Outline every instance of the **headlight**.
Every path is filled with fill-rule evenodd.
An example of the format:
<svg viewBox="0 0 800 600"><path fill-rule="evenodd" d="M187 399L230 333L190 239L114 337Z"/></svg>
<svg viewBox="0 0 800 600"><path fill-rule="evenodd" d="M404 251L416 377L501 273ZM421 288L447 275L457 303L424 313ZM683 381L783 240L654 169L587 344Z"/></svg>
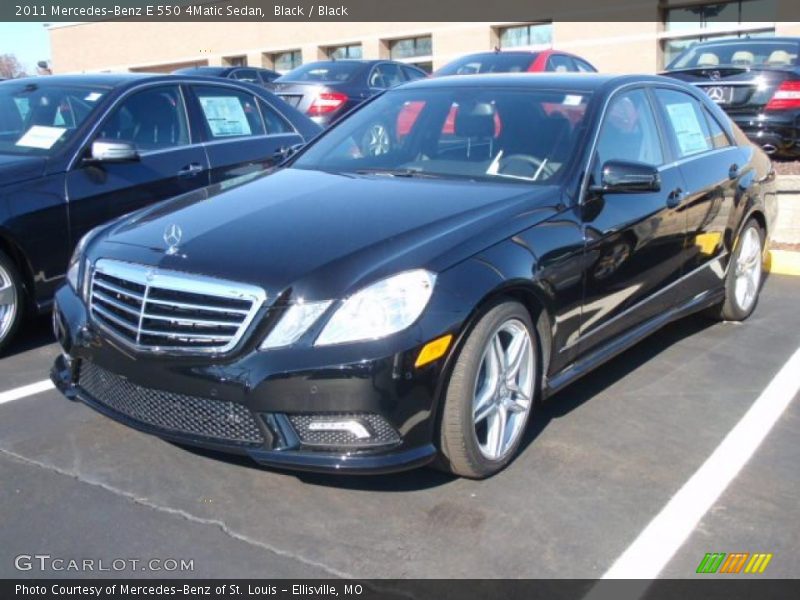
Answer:
<svg viewBox="0 0 800 600"><path fill-rule="evenodd" d="M300 302L289 307L275 327L271 331L260 347L263 350L291 345L299 339L305 332L322 314L330 306L331 301L304 303Z"/></svg>
<svg viewBox="0 0 800 600"><path fill-rule="evenodd" d="M105 228L109 224L104 224L92 229L81 238L75 248L69 262L67 272L66 278L69 284L76 292L80 292L81 277L85 275L81 270L84 253L90 241L101 229Z"/></svg>
<svg viewBox="0 0 800 600"><path fill-rule="evenodd" d="M314 345L326 345L381 338L406 329L418 319L431 297L436 277L434 273L422 269L404 272L382 280L363 289L346 300L333 315L317 339Z"/></svg>

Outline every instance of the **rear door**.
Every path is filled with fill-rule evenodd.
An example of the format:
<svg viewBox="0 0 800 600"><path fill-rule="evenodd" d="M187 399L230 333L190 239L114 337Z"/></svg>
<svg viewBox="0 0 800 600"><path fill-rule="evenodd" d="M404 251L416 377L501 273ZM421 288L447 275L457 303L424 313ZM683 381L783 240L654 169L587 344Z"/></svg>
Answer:
<svg viewBox="0 0 800 600"><path fill-rule="evenodd" d="M685 184L682 206L687 218L687 242L683 259L686 281L683 287L691 297L721 284L722 270L713 266L726 256L726 233L733 224L730 220L734 215L740 179L748 176L747 161L738 146L733 145L722 127L701 101L690 94L676 89L656 88L655 93L669 142L678 161Z"/></svg>
<svg viewBox="0 0 800 600"><path fill-rule="evenodd" d="M290 147L303 142L302 138L274 107L248 90L231 86L212 84L191 84L190 95L205 140L204 144L211 168L210 182L214 183L270 167L281 161Z"/></svg>
<svg viewBox="0 0 800 600"><path fill-rule="evenodd" d="M585 251L584 298L582 313L579 352L584 353L663 311L675 302L675 284L681 276L686 223L685 212L672 206L676 192L684 187L680 170L673 162L660 130L650 94L645 88L635 88L616 93L610 100L602 122L590 170L590 186L600 184L603 165L612 160L642 163L658 167L662 188L655 192L598 194L588 190L583 200Z"/></svg>
<svg viewBox="0 0 800 600"><path fill-rule="evenodd" d="M134 91L119 100L100 124L66 175L66 186L72 241L74 245L78 238L94 226L152 203L205 186L209 181L207 157L201 145L194 143L187 116L184 97L179 85L157 85ZM91 142L98 139L127 141L134 144L139 154L138 160L122 163L95 163L84 160L89 156Z"/></svg>

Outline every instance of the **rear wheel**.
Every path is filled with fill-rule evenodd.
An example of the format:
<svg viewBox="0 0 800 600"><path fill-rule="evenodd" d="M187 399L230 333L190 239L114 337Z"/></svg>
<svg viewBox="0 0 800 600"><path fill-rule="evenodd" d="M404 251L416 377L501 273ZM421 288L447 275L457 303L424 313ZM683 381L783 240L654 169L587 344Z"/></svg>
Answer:
<svg viewBox="0 0 800 600"><path fill-rule="evenodd" d="M440 430L440 455L439 467L461 476L480 479L490 476L501 470L512 460L518 449L531 413L538 381L537 340L528 311L520 303L508 301L491 308L480 320L467 339L457 359L446 391Z"/></svg>
<svg viewBox="0 0 800 600"><path fill-rule="evenodd" d="M17 270L14 264L7 255L0 251L0 353L6 348L19 326L23 316L23 302L22 283Z"/></svg>
<svg viewBox="0 0 800 600"><path fill-rule="evenodd" d="M741 321L750 316L755 308L763 281L764 233L757 221L752 219L747 222L738 239L725 280L725 300L715 311L714 316L720 319L732 321Z"/></svg>

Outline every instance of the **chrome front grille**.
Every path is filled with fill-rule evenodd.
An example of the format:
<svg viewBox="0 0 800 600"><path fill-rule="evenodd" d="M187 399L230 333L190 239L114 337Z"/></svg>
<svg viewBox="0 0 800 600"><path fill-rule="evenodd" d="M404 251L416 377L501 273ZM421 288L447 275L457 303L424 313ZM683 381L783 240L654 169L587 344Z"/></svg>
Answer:
<svg viewBox="0 0 800 600"><path fill-rule="evenodd" d="M206 352L222 353L230 350L238 343L266 299L266 293L258 287L102 258L96 262L91 274L90 309L94 322L123 342L137 349L155 352Z"/></svg>

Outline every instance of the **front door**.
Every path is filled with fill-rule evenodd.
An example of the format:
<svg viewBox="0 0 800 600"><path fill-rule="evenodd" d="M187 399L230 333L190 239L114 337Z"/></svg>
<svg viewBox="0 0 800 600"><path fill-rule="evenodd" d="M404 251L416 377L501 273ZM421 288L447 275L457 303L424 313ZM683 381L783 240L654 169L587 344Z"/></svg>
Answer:
<svg viewBox="0 0 800 600"><path fill-rule="evenodd" d="M680 169L668 160L669 155L659 128L650 94L643 87L617 93L610 101L602 122L590 173L590 185L582 204L585 246L584 296L578 352L582 354L664 310L672 301L671 287L682 275L682 256L687 218L679 201L684 186ZM658 167L662 186L658 192L600 193L591 191L592 185L600 184L603 165L611 160L641 163Z"/></svg>
<svg viewBox="0 0 800 600"><path fill-rule="evenodd" d="M68 173L66 182L71 235L73 246L81 236L95 226L153 203L208 185L208 161L201 145L192 144L182 95L178 85L163 85L137 91L122 99L103 122L94 138L130 142L137 148L139 159L126 162L97 162L81 160L88 157L89 148Z"/></svg>

